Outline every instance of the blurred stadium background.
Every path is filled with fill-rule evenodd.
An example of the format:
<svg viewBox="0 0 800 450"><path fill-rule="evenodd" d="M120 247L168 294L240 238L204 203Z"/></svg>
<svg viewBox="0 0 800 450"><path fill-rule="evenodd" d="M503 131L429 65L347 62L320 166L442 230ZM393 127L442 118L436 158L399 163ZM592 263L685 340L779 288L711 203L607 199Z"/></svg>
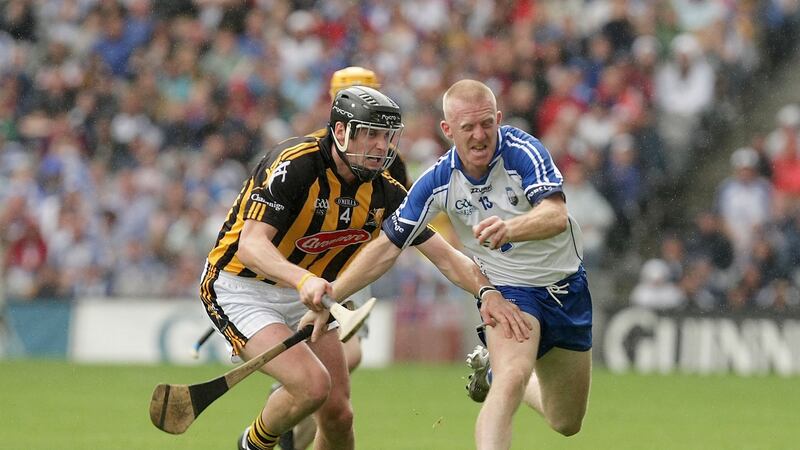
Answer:
<svg viewBox="0 0 800 450"><path fill-rule="evenodd" d="M0 410L21 412L17 421L0 418L0 432L19 439L10 448L22 448L37 422L90 411L116 392L101 390L112 378L129 379L142 402L114 406L121 419L144 412L149 387L159 381L194 382L220 373L227 355L216 335L203 350L200 361L189 360L188 349L208 325L196 294L203 260L251 164L279 140L324 127L329 109L328 80L334 70L358 64L378 72L384 90L403 106L406 129L399 149L414 178L447 148L438 128L441 93L455 80L468 77L485 81L496 92L505 120L541 138L563 172L570 210L585 231L585 259L595 303L595 354L598 371L586 431L576 440L552 442L543 428L522 429L533 441L593 448L791 448L789 437L768 427L798 415L788 409L800 369L800 81L797 69L800 9L796 0L428 0L396 1L296 0L0 0L0 369L3 391ZM416 408L454 404L453 414L466 414L463 426L427 417L402 429L368 425L358 436L425 433L448 423L461 439L390 448L455 448L468 446L476 408L462 395L460 359L477 341L472 331L479 320L471 299L449 283L416 252L408 250L395 268L372 287L381 301L370 322L365 358L369 370L353 379L357 413L379 418L384 406L359 403L359 389L386 389L374 374L397 374L397 389L421 392ZM191 448L159 437L125 446L112 432L87 428L87 437L63 448ZM84 371L99 396L72 411L71 385L57 382ZM686 441L687 426L722 437L714 442ZM23 400L39 392L54 400L45 411ZM619 412L636 404L654 402L654 409L638 416ZM699 411L720 417L731 428L695 420ZM671 434L651 427L669 416L693 420L664 422ZM120 439L158 432L143 425ZM676 398L649 392L674 386ZM718 387L712 401L698 394ZM650 433L626 437L636 427ZM74 422L60 421L65 434ZM725 416L741 408L750 414Z"/></svg>

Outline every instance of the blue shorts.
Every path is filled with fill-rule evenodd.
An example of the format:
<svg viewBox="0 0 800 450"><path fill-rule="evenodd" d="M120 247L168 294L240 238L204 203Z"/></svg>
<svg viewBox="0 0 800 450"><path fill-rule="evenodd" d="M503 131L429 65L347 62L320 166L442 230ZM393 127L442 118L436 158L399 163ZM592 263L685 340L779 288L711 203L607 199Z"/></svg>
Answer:
<svg viewBox="0 0 800 450"><path fill-rule="evenodd" d="M592 303L585 271L582 266L576 273L550 286L538 287L496 286L506 299L514 303L523 311L536 317L541 327L541 336L537 359L546 354L551 348L556 347L577 351L588 351L592 346ZM486 344L482 329L478 334L482 342ZM480 301L477 306L480 310Z"/></svg>

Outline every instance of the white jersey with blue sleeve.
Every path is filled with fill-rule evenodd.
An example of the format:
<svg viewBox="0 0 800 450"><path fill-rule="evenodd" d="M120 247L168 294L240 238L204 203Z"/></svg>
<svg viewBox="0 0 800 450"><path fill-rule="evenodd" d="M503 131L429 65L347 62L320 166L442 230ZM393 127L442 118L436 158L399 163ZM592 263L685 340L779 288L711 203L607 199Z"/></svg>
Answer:
<svg viewBox="0 0 800 450"><path fill-rule="evenodd" d="M462 171L462 164L454 147L446 153L414 183L403 203L383 225L383 230L394 244L401 248L407 247L437 213L443 211L448 215L455 231L468 252L494 285L529 286L548 286L578 271L582 258L581 230L571 216L566 231L548 239L508 243L495 251L483 246L473 236L472 227L490 216L497 216L505 220L527 213L543 199L551 195L562 195L563 178L545 147L540 141L521 130L510 126L502 126L499 130L498 144L488 174L481 180L472 179Z"/></svg>

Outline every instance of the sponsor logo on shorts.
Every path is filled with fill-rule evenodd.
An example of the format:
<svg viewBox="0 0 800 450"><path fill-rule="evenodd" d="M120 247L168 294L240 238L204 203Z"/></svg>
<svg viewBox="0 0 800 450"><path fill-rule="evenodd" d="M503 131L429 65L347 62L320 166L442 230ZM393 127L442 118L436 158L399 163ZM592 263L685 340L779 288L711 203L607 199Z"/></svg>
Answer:
<svg viewBox="0 0 800 450"><path fill-rule="evenodd" d="M297 248L307 253L316 254L321 253L333 248L342 247L365 242L371 239L371 235L366 230L360 229L349 229L345 230L341 230L321 232L298 239L295 243Z"/></svg>

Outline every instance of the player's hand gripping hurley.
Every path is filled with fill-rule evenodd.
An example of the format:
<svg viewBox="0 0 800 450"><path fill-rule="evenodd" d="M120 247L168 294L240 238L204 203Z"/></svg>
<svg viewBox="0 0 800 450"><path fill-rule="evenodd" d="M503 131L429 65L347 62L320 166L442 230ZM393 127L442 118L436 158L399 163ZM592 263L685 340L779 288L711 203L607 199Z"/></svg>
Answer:
<svg viewBox="0 0 800 450"><path fill-rule="evenodd" d="M150 404L150 417L153 424L158 428L168 433L179 434L185 432L202 411L242 380L289 348L311 336L314 324L308 324L288 338L245 363L234 368L217 378L205 382L190 385L176 384L158 384L153 392ZM369 315L377 299L373 297L358 309L351 311L325 296L322 302L339 324L339 339L345 342L355 334Z"/></svg>

